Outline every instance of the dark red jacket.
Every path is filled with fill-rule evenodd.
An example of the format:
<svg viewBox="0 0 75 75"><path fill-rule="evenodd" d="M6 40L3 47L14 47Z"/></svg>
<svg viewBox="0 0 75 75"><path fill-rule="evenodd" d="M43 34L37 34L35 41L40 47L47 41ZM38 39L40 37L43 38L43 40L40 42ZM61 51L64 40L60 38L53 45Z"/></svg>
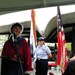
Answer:
<svg viewBox="0 0 75 75"><path fill-rule="evenodd" d="M19 42L18 47L19 52L20 50L20 56L22 62L23 60L25 67L26 72L27 71L31 71L32 69L32 63L31 56L30 49L26 40L25 39L21 39ZM6 56L12 58L13 59L17 59L16 50L15 51L16 45L16 44L10 41L6 41L8 42L5 42L2 53L2 56Z"/></svg>

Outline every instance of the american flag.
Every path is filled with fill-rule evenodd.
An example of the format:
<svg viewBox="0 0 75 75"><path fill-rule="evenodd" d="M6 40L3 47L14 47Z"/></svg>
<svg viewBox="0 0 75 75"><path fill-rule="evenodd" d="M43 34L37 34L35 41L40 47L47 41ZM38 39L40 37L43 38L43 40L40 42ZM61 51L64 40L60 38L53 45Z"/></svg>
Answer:
<svg viewBox="0 0 75 75"><path fill-rule="evenodd" d="M58 11L57 15L57 19L58 27L57 31L58 29L58 50L57 59L57 63L60 67L61 65L61 68L65 69L66 68L65 65L67 65L66 62L67 61L66 56L66 43L64 29L63 28L61 15L59 5L57 8L57 13Z"/></svg>

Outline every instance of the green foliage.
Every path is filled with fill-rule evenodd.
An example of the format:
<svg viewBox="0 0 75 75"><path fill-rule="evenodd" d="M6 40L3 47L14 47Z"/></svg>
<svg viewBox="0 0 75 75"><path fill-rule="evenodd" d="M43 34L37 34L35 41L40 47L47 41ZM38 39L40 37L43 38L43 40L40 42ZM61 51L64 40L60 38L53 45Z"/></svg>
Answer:
<svg viewBox="0 0 75 75"><path fill-rule="evenodd" d="M0 53L2 50L3 46L5 42L8 38L8 35L0 35Z"/></svg>
<svg viewBox="0 0 75 75"><path fill-rule="evenodd" d="M71 43L66 43L66 47L67 47L70 52L71 50Z"/></svg>

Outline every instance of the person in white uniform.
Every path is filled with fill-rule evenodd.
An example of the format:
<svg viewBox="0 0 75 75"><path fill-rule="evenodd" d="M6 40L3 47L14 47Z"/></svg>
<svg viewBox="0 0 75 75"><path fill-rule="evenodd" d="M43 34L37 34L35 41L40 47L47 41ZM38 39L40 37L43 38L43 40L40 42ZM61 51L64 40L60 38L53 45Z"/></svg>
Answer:
<svg viewBox="0 0 75 75"><path fill-rule="evenodd" d="M48 67L48 58L51 58L52 56L51 51L48 46L45 45L45 39L43 37L39 37L38 41L39 45L37 47L35 51L35 55L34 56L36 59L36 75L47 75Z"/></svg>

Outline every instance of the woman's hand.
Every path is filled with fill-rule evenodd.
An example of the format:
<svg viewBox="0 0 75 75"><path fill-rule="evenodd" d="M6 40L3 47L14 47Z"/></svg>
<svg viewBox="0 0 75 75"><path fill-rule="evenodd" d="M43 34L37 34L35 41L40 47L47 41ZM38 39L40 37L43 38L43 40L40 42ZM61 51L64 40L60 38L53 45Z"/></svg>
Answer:
<svg viewBox="0 0 75 75"><path fill-rule="evenodd" d="M52 56L51 52L49 55L48 53L48 58L51 58Z"/></svg>
<svg viewBox="0 0 75 75"><path fill-rule="evenodd" d="M71 62L71 60L75 60L75 56L69 59Z"/></svg>
<svg viewBox="0 0 75 75"><path fill-rule="evenodd" d="M30 75L35 73L35 72L34 68L32 71L25 71L24 75Z"/></svg>
<svg viewBox="0 0 75 75"><path fill-rule="evenodd" d="M62 74L63 74L65 70L62 68L60 69Z"/></svg>

